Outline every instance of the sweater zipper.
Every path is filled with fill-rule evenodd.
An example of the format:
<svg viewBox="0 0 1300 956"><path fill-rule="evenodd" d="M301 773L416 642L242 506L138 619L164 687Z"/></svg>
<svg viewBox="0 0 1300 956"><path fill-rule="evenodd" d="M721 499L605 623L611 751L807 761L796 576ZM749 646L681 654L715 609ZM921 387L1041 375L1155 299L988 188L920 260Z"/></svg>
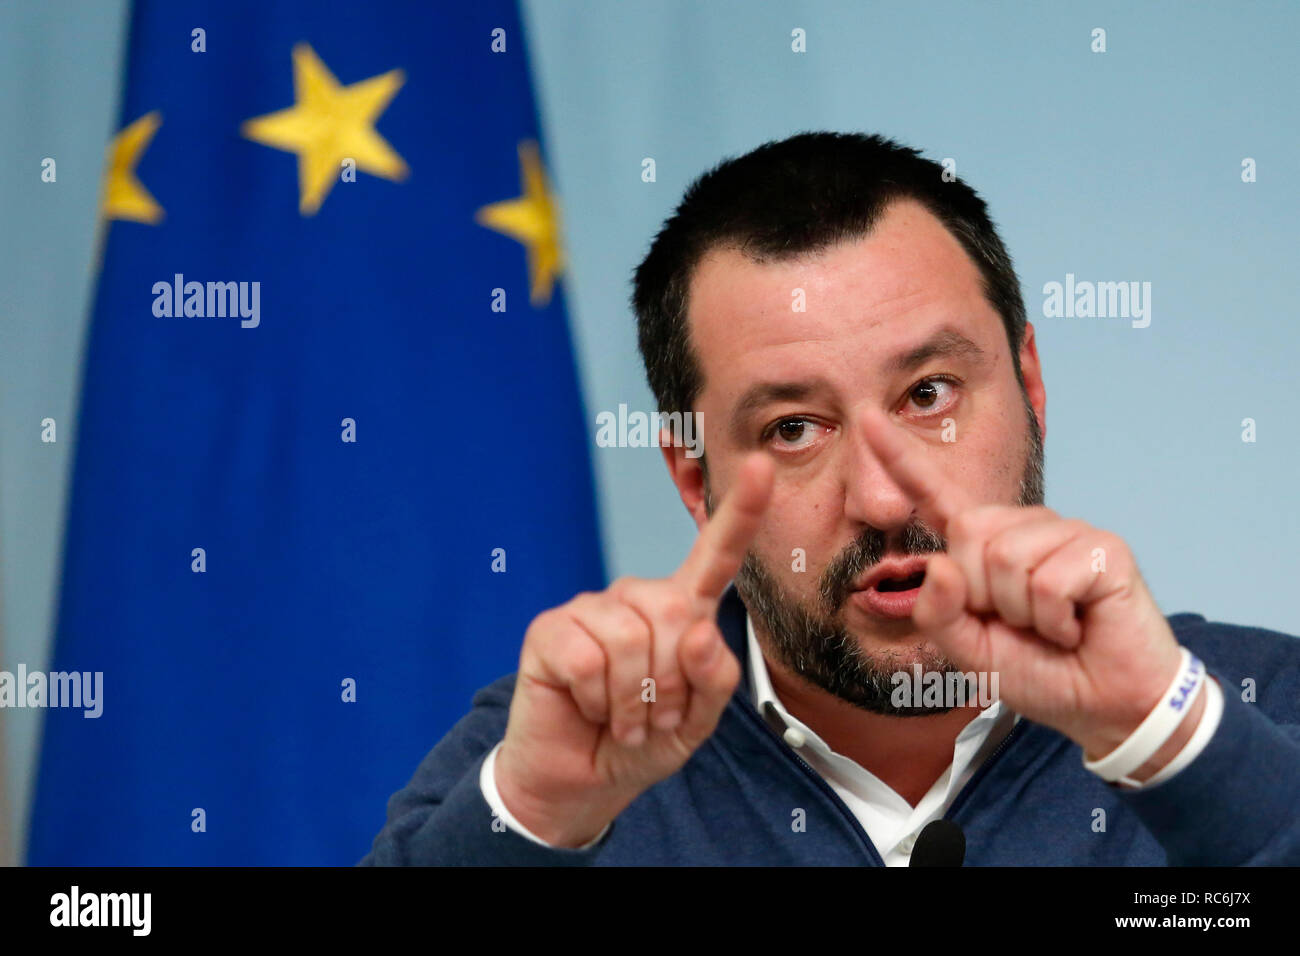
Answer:
<svg viewBox="0 0 1300 956"><path fill-rule="evenodd" d="M737 704L738 708L749 718L757 722L768 735L780 744L779 749L790 757L803 769L805 773L830 799L852 830L856 833L863 848L876 865L885 866L883 859L860 823L840 797L818 772L791 748L762 718L758 713L750 708Z"/></svg>
<svg viewBox="0 0 1300 956"><path fill-rule="evenodd" d="M1002 741L986 759L956 797L944 815L942 819L951 819L967 801L971 793L977 785L990 770L998 758L1010 744L1026 721L1022 719L1016 722Z"/></svg>

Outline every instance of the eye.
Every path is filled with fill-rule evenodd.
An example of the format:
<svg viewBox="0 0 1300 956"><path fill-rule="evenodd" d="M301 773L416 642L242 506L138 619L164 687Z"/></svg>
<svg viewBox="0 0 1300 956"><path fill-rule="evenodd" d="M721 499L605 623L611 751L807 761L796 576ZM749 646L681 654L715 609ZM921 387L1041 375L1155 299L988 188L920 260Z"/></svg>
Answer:
<svg viewBox="0 0 1300 956"><path fill-rule="evenodd" d="M776 449L786 451L798 451L808 447L819 437L819 433L824 427L810 419L796 416L780 419L773 423L764 431L763 438L764 443L772 443Z"/></svg>
<svg viewBox="0 0 1300 956"><path fill-rule="evenodd" d="M956 399L956 380L948 376L931 376L917 382L908 392L908 398L915 407L922 410L924 415L938 414L951 408Z"/></svg>

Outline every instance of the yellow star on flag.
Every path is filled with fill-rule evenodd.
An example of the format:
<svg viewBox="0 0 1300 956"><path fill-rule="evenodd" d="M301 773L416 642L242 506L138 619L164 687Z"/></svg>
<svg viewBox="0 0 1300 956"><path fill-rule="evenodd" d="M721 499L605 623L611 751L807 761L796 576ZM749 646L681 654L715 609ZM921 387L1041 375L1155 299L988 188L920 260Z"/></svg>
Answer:
<svg viewBox="0 0 1300 956"><path fill-rule="evenodd" d="M152 111L128 125L114 137L107 152L107 167L105 171L101 212L105 220L119 219L153 225L164 219L164 211L136 176L135 169L161 124L161 112Z"/></svg>
<svg viewBox="0 0 1300 956"><path fill-rule="evenodd" d="M525 244L530 282L530 299L536 308L549 302L555 277L561 272L564 257L560 236L558 201L549 189L536 142L524 141L518 147L523 195L518 198L491 203L480 208L475 215L476 222Z"/></svg>
<svg viewBox="0 0 1300 956"><path fill-rule="evenodd" d="M298 154L300 213L310 216L316 212L341 173L343 159L353 158L357 168L394 182L406 178L409 169L403 160L373 126L406 80L401 68L343 87L307 43L297 43L292 50L294 72L295 106L248 120L241 126L241 133L248 139L274 148Z"/></svg>

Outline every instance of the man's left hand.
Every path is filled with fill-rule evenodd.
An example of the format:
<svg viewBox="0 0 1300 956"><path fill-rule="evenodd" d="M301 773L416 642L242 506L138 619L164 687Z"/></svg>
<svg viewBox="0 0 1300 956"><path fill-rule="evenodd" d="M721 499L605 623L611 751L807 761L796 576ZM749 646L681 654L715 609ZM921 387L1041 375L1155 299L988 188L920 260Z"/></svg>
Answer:
<svg viewBox="0 0 1300 956"><path fill-rule="evenodd" d="M1142 579L1131 551L1120 537L1046 508L978 504L940 472L884 415L872 409L863 425L865 435L885 469L914 503L922 520L947 538L949 551L931 556L912 616L920 633L962 670L998 674L1000 697L1019 714L1057 729L1081 745L1089 759L1097 759L1118 747L1152 711L1180 669L1181 653L1177 640ZM1189 738L1203 707L1197 706L1174 737Z"/></svg>

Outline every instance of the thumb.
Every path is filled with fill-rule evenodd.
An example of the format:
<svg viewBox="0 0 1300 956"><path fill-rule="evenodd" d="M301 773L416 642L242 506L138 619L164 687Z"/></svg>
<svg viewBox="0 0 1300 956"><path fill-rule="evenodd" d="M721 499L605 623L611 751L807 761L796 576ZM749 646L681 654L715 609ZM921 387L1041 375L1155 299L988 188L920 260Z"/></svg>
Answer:
<svg viewBox="0 0 1300 956"><path fill-rule="evenodd" d="M913 608L912 618L919 631L938 646L943 653L959 665L970 658L975 649L973 643L979 632L978 621L965 610L968 591L964 574L956 562L945 554L936 553L928 561L925 578Z"/></svg>

